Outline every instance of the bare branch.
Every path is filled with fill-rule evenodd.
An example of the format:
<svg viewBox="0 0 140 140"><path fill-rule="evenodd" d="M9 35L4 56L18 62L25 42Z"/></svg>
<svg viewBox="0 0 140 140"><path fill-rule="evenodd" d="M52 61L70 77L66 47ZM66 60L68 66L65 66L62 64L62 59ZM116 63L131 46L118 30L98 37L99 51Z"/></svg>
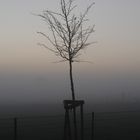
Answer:
<svg viewBox="0 0 140 140"><path fill-rule="evenodd" d="M50 37L45 34L41 32L36 32L39 34L40 34L48 39L51 44L55 46L55 45L51 39L50 38Z"/></svg>
<svg viewBox="0 0 140 140"><path fill-rule="evenodd" d="M56 55L58 52L48 47L44 44L42 43L38 43L39 46L42 46L47 49L55 53Z"/></svg>
<svg viewBox="0 0 140 140"><path fill-rule="evenodd" d="M78 6L73 4L73 2L76 0L60 0L61 12L62 13L59 13L48 10L43 11L43 14L37 15L40 17L45 20L45 21L48 25L53 37L52 39L47 35L46 34L41 32L36 32L38 33L45 37L54 47L54 49L49 48L47 47L43 44L44 47L47 48L52 51L55 52L56 55L58 55L64 59L64 60L71 61L76 58L78 52L88 46L92 44L93 43L87 43L87 41L89 37L94 31L94 26L92 27L84 28L83 24L89 20L85 18L87 17L86 16L89 11L94 4L94 2L89 5L83 14L80 14L80 16L76 16L75 14L72 14L72 11Z"/></svg>
<svg viewBox="0 0 140 140"><path fill-rule="evenodd" d="M72 61L75 62L81 62L86 63L93 64L93 62L89 61L77 60Z"/></svg>

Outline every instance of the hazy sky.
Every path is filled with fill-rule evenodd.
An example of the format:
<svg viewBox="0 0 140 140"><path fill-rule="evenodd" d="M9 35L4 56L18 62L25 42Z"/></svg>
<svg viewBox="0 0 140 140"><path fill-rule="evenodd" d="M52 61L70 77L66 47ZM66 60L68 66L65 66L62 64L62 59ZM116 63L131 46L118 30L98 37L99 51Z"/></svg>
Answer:
<svg viewBox="0 0 140 140"><path fill-rule="evenodd" d="M47 50L37 45L38 42L45 41L35 32L40 31L48 32L47 27L39 17L33 15L32 13L41 13L44 9L58 10L59 0L0 0L0 101L5 103L24 102L24 103L29 102L61 102L64 98L68 98L70 97L68 73L68 67L67 63L61 63L57 64L52 62L59 60L56 56ZM74 72L77 96L78 97L90 101L96 99L101 102L116 100L120 101L125 96L126 100L129 100L133 102L139 101L140 99L139 92L140 94L140 13L140 0L95 0L95 5L88 15L91 24L95 24L95 32L90 39L98 42L87 49L86 49L81 57L82 60L92 61L94 64L82 63L76 63L74 66ZM92 1L90 0L77 0L77 3L82 10Z"/></svg>

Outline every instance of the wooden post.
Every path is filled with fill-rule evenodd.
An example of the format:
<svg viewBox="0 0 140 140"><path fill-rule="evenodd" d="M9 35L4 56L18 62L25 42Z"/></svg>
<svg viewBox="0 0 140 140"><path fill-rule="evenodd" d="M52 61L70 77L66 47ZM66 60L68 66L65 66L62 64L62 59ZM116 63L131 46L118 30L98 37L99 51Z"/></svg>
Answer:
<svg viewBox="0 0 140 140"><path fill-rule="evenodd" d="M14 140L17 140L17 118L14 118Z"/></svg>
<svg viewBox="0 0 140 140"><path fill-rule="evenodd" d="M83 111L83 107L84 101L82 100L73 100L75 101L71 100L64 100L63 104L64 102L65 114L65 118L64 133L64 140L67 140L67 136L68 134L68 139L72 140L70 139L72 139L71 133L72 131L71 132L70 121L69 114L69 110L73 110L74 120L73 119L74 127L73 133L74 139L74 140L78 140L77 128L76 113L76 107L80 107L80 110L81 114L80 112L81 118L81 132L80 130L81 134L81 140L84 140L84 124Z"/></svg>
<svg viewBox="0 0 140 140"><path fill-rule="evenodd" d="M71 128L70 123L69 112L68 108L65 108L65 118L64 131L64 136L63 140L67 140L68 139L71 140ZM68 137L69 138L67 138L67 137Z"/></svg>
<svg viewBox="0 0 140 140"><path fill-rule="evenodd" d="M81 140L84 140L84 123L83 110L83 104L81 104L81 109L80 107L81 111Z"/></svg>
<svg viewBox="0 0 140 140"><path fill-rule="evenodd" d="M94 140L94 112L92 112L92 121L91 125L92 123L91 130L92 128L91 135L91 140Z"/></svg>
<svg viewBox="0 0 140 140"><path fill-rule="evenodd" d="M67 108L67 117L68 129L68 134L69 140L71 140L71 128L69 115L69 110Z"/></svg>
<svg viewBox="0 0 140 140"><path fill-rule="evenodd" d="M64 135L63 140L66 140L67 139L67 135L66 132L67 134L66 128L67 130L67 111L65 109L65 116L64 129Z"/></svg>
<svg viewBox="0 0 140 140"><path fill-rule="evenodd" d="M74 140L78 140L77 127L76 114L76 107L74 107L73 110L73 117L74 121L73 119L74 127Z"/></svg>

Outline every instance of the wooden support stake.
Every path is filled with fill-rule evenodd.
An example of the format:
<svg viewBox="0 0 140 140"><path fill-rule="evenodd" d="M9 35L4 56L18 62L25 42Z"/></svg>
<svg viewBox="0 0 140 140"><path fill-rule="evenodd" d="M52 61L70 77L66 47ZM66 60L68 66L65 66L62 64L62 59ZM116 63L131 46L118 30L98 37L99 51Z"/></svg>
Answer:
<svg viewBox="0 0 140 140"><path fill-rule="evenodd" d="M83 110L83 104L81 104L81 109L80 107L81 111L81 140L84 140L84 123Z"/></svg>
<svg viewBox="0 0 140 140"><path fill-rule="evenodd" d="M73 113L74 117L73 115L74 119L73 117L74 129L74 140L78 140L77 130L77 126L76 113L76 107L74 107L73 109Z"/></svg>
<svg viewBox="0 0 140 140"><path fill-rule="evenodd" d="M92 123L92 127L91 130L92 128L91 136L91 140L94 140L94 112L92 112L92 121L91 125Z"/></svg>
<svg viewBox="0 0 140 140"><path fill-rule="evenodd" d="M71 132L70 121L69 114L69 110L73 110L73 118L74 128L73 133L74 133L73 137L74 135L74 140L78 140L78 134L77 127L76 112L76 108L79 107L80 107L81 117L81 140L84 140L84 124L83 111L83 107L84 101L82 100L74 100L76 101L70 100L64 100L63 103L64 103L65 113L65 117L64 132L64 140L67 140L67 136L69 136L68 139L71 140L72 138Z"/></svg>
<svg viewBox="0 0 140 140"><path fill-rule="evenodd" d="M14 140L17 140L17 118L14 118Z"/></svg>

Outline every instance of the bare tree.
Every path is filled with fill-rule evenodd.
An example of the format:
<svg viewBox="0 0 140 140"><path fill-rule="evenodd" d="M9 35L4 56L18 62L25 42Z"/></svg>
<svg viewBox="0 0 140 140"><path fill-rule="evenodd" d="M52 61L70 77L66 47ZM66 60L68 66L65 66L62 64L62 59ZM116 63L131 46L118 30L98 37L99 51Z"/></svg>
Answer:
<svg viewBox="0 0 140 140"><path fill-rule="evenodd" d="M58 56L60 56L63 60L61 61L68 61L69 63L69 71L71 90L72 96L72 100L75 101L75 94L73 76L73 62L79 62L77 59L78 56L80 51L84 49L86 47L92 44L92 42L87 42L87 41L89 37L94 31L94 26L95 25L86 27L88 20L86 17L90 9L94 4L94 2L91 3L87 8L84 13L81 14L80 13L78 17L74 12L76 7L78 6L74 4L74 1L76 0L60 0L60 13L55 12L48 10L43 11L43 13L39 15L47 24L52 34L52 37L42 32L37 32L46 38L52 45L52 47L45 45L47 44L39 43L39 45L43 46L54 53Z"/></svg>

